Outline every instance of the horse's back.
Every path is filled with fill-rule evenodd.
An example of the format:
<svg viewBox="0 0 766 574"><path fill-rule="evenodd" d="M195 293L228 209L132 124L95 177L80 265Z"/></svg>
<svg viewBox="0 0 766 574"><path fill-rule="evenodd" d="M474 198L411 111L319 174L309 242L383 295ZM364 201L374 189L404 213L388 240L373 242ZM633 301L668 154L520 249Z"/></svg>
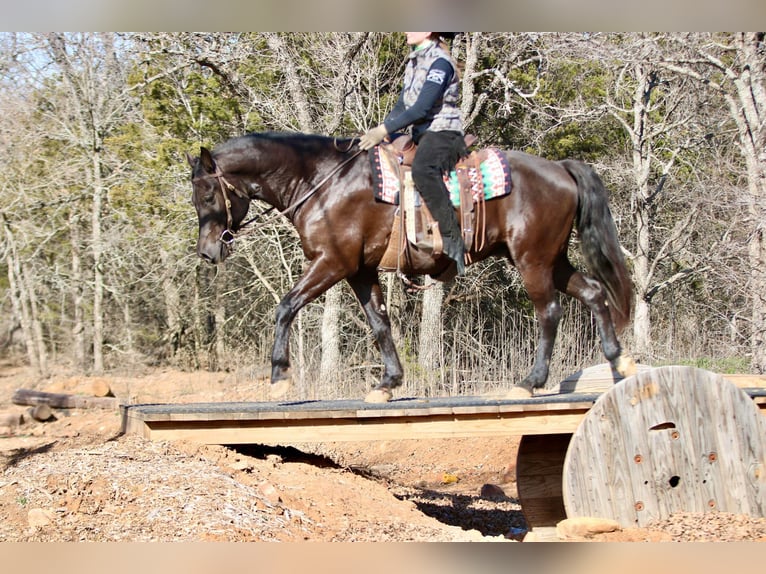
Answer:
<svg viewBox="0 0 766 574"><path fill-rule="evenodd" d="M558 193L573 193L576 197L576 183L567 170L560 162L552 160L539 156L516 150L507 150L506 154L511 170L514 183L522 181L529 190L536 188L542 188L554 190Z"/></svg>
<svg viewBox="0 0 766 574"><path fill-rule="evenodd" d="M561 163L517 150L506 150L505 154L510 167L512 184L510 195L504 198L487 202L488 232L496 242L502 242L506 244L511 259L517 267L526 263L537 265L543 260L545 265L551 265L567 243L574 222L578 204L578 192L576 182ZM528 259L531 255L534 261Z"/></svg>

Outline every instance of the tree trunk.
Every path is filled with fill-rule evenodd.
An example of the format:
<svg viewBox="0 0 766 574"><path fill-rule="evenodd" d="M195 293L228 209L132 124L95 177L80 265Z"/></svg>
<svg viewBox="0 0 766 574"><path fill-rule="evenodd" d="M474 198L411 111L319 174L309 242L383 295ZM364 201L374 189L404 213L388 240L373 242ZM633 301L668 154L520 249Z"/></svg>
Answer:
<svg viewBox="0 0 766 574"><path fill-rule="evenodd" d="M18 263L12 248L9 248L6 258L8 272L9 288L13 310L18 319L20 326L27 356L30 365L36 373L40 374L40 366L36 351L32 333L31 318L27 303L19 285L18 274Z"/></svg>
<svg viewBox="0 0 766 574"><path fill-rule="evenodd" d="M752 352L751 365L754 372L761 374L766 373L766 230L763 218L766 218L766 212L761 204L760 209L762 218L753 233L749 246L749 253L751 268L751 276L753 299L752 322L752 337L751 348ZM766 198L766 193L761 197Z"/></svg>
<svg viewBox="0 0 766 574"><path fill-rule="evenodd" d="M167 328L166 338L168 342L168 356L172 358L177 352L181 343L182 322L181 315L181 296L179 288L172 275L171 270L171 262L169 254L165 249L160 246L159 251L160 260L165 271L165 274L162 281L162 287L164 299Z"/></svg>
<svg viewBox="0 0 766 574"><path fill-rule="evenodd" d="M41 376L47 376L48 372L47 367L47 351L44 339L42 324L40 316L34 284L29 276L27 266L20 267L21 277L21 284L26 295L29 301L29 307L31 312L32 324L32 332L39 365L39 372Z"/></svg>
<svg viewBox="0 0 766 574"><path fill-rule="evenodd" d="M73 211L69 218L69 226L71 249L71 272L72 276L71 287L71 293L73 309L72 340L72 350L76 369L81 372L85 370L86 362L85 330L84 321L84 296L83 289L84 281L82 267L79 218Z"/></svg>
<svg viewBox="0 0 766 574"><path fill-rule="evenodd" d="M326 292L324 308L322 316L321 338L322 352L320 370L320 380L322 384L335 384L338 380L339 369L341 365L340 346L340 320L342 285L338 284Z"/></svg>
<svg viewBox="0 0 766 574"><path fill-rule="evenodd" d="M214 345L212 367L213 370L224 370L227 366L226 355L225 332L226 313L224 297L221 294L222 289L218 286L215 290L215 298L214 321L215 326L214 337ZM218 283L221 278L217 276L216 283Z"/></svg>
<svg viewBox="0 0 766 574"><path fill-rule="evenodd" d="M102 168L100 152L95 150L92 157L92 189L93 195L92 218L92 247L94 282L93 305L93 373L100 374L104 371L103 352L104 330L104 312L103 308L104 288L104 278L102 266L103 243L102 236L101 219L104 191L101 172Z"/></svg>
<svg viewBox="0 0 766 574"><path fill-rule="evenodd" d="M205 338L205 333L203 315L207 312L203 308L203 298L201 293L205 291L204 283L206 275L207 268L203 268L203 264L198 261L195 266L195 279L193 287L192 307L193 319L192 331L193 345L193 360L195 369L201 368L202 364L202 356Z"/></svg>
<svg viewBox="0 0 766 574"><path fill-rule="evenodd" d="M42 335L42 329L37 315L36 298L30 291L32 287L27 280L17 250L14 236L6 223L5 232L7 244L6 259L8 271L9 288L11 296L12 307L20 323L26 351L30 365L38 375L43 376L47 375L46 352Z"/></svg>
<svg viewBox="0 0 766 574"><path fill-rule="evenodd" d="M420 323L418 355L418 363L432 394L436 393L437 385L441 378L441 362L443 341L442 322L442 306L444 295L443 284L426 276L426 284L432 286L423 293L422 311Z"/></svg>
<svg viewBox="0 0 766 574"><path fill-rule="evenodd" d="M634 179L636 187L636 194L634 204L634 218L636 233L636 252L634 256L634 283L637 293L633 328L635 352L639 357L645 357L651 353L651 323L649 303L644 299L652 279L650 270L651 230L648 199L649 195L649 176L651 164L652 141L644 136L648 133L647 124L649 115L648 105L653 86L647 69L640 64L636 64L633 69L636 86L633 98L633 123L629 132L633 150L632 156Z"/></svg>
<svg viewBox="0 0 766 574"><path fill-rule="evenodd" d="M738 126L740 140L747 167L749 198L748 205L753 224L748 245L752 299L751 366L755 373L766 373L766 206L766 110L766 66L763 55L765 34L761 33L739 33L734 37L741 61L741 71L734 81L737 99L728 98L730 111Z"/></svg>

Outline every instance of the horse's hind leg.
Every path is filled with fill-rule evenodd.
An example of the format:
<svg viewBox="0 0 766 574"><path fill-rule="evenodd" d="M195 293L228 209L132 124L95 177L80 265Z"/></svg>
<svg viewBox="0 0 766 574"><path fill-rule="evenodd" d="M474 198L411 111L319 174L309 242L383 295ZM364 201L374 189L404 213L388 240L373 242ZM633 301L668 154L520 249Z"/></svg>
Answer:
<svg viewBox="0 0 766 574"><path fill-rule="evenodd" d="M614 369L622 376L632 375L635 371L635 364L633 360L624 354L618 338L606 303L607 299L605 288L593 278L574 269L568 259L564 258L559 262L554 278L557 289L577 299L589 308L596 322L600 338L603 353Z"/></svg>
<svg viewBox="0 0 766 574"><path fill-rule="evenodd" d="M384 303L383 295L379 283L377 272L363 269L358 275L347 279L355 293L365 313L380 351L384 365L384 372L380 381L368 395L365 399L366 402L387 402L392 396L392 389L401 385L403 377L403 371L392 336L390 321Z"/></svg>

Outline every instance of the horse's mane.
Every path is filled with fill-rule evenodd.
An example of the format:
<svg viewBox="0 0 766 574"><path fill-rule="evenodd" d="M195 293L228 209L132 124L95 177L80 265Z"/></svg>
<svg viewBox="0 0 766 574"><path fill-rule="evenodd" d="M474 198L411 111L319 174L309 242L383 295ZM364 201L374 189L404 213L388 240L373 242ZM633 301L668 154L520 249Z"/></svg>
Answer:
<svg viewBox="0 0 766 574"><path fill-rule="evenodd" d="M294 132L265 131L267 132L253 132L229 139L216 147L216 152L223 153L229 152L261 142L273 142L297 149L318 151L320 149L331 149L338 151L347 149L352 138L346 137L335 137L319 134L314 134Z"/></svg>

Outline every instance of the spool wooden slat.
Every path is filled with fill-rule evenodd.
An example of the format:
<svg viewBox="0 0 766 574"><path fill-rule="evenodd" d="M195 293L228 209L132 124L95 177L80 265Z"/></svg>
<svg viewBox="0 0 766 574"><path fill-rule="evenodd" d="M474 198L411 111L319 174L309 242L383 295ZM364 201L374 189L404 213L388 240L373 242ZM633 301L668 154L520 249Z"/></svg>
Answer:
<svg viewBox="0 0 766 574"><path fill-rule="evenodd" d="M562 492L562 477L565 458L572 434L568 433L543 435L524 435L521 439L517 453L516 469L517 491L520 504L529 530L554 526L560 521L566 518Z"/></svg>
<svg viewBox="0 0 766 574"><path fill-rule="evenodd" d="M573 435L568 447L563 470L563 496L567 517L595 516L616 519L623 527L642 526L676 512L701 512L722 511L766 517L766 419L746 393L720 375L690 367L671 366L653 369L625 379L600 396Z"/></svg>

